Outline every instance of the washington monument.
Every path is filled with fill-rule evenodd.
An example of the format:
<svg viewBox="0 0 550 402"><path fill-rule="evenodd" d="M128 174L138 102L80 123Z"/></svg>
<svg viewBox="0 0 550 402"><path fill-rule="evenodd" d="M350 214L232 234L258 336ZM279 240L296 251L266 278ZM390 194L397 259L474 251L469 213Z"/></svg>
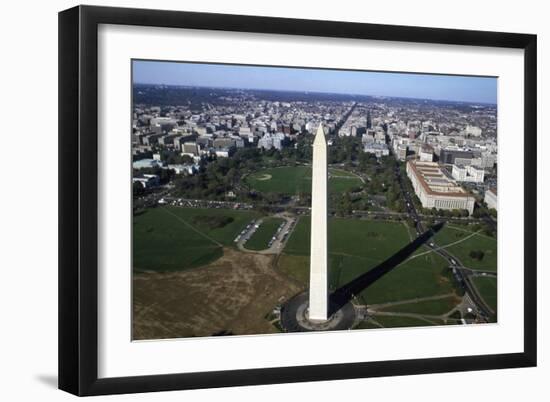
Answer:
<svg viewBox="0 0 550 402"><path fill-rule="evenodd" d="M309 319L313 321L326 321L328 318L328 266L327 243L327 188L328 182L327 159L327 147L324 130L320 123L315 137L313 145L312 180L311 234L310 265L309 310Z"/></svg>

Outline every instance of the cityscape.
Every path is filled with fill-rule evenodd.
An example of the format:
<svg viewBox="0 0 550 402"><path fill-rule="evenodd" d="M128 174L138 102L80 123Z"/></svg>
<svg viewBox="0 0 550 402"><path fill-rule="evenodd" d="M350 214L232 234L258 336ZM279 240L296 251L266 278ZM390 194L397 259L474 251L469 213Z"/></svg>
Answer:
<svg viewBox="0 0 550 402"><path fill-rule="evenodd" d="M340 329L377 330L392 328L488 324L497 322L497 121L496 78L303 69L134 60L132 90L133 296L133 340L281 333ZM326 148L326 214L328 241L326 262L328 315L339 323L332 325L329 318L312 326L297 319L301 305L307 318L307 298L313 266L312 230L313 144L322 140Z"/></svg>

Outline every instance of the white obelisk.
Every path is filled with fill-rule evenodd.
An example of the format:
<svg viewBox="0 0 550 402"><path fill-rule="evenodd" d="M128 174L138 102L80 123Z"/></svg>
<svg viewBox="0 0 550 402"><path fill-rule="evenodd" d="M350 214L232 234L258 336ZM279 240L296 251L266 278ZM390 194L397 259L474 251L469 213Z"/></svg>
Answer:
<svg viewBox="0 0 550 402"><path fill-rule="evenodd" d="M327 147L324 130L320 123L313 145L312 180L311 234L310 275L309 302L309 319L316 321L326 321L328 318L328 266L327 243L327 188L328 182L327 159Z"/></svg>

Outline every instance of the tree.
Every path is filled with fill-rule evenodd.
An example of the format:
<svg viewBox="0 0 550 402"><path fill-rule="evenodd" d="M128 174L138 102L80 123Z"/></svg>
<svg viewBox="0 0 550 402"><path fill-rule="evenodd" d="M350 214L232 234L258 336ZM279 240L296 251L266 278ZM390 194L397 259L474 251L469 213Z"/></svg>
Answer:
<svg viewBox="0 0 550 402"><path fill-rule="evenodd" d="M341 216L350 215L352 212L352 202L351 197L349 192L345 192L341 198L338 208L338 211Z"/></svg>
<svg viewBox="0 0 550 402"><path fill-rule="evenodd" d="M191 156L187 155L182 155L181 158L181 163L185 164L189 164L194 162L193 158Z"/></svg>
<svg viewBox="0 0 550 402"><path fill-rule="evenodd" d="M471 250L469 254L470 258L475 259L476 259L479 261L481 261L484 257L484 252L480 250Z"/></svg>
<svg viewBox="0 0 550 402"><path fill-rule="evenodd" d="M145 190L143 186L140 182L134 182L132 186L133 194L134 197L140 196L144 194L145 192Z"/></svg>

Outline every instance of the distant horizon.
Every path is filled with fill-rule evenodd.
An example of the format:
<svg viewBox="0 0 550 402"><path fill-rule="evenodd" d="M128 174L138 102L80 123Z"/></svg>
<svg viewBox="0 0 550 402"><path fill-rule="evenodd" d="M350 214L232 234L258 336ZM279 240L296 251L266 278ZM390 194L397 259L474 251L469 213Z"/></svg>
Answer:
<svg viewBox="0 0 550 402"><path fill-rule="evenodd" d="M307 93L314 93L329 95L347 95L351 97L361 97L384 98L398 99L417 100L460 103L490 105L497 106L498 103L478 101L469 101L446 99L422 98L409 96L399 96L377 95L352 93L334 92L327 92L307 90L278 89L246 87L232 87L216 86L200 85L178 84L155 83L143 82L134 82L133 85L152 86L182 87L193 88L217 89L228 90L240 90L263 91L284 92Z"/></svg>
<svg viewBox="0 0 550 402"><path fill-rule="evenodd" d="M259 66L166 61L132 60L133 85L157 85L252 90L284 91L289 92L336 94L341 95L397 98L497 105L497 78L492 77L467 76L421 73L391 72L348 70L339 70L318 68Z"/></svg>

